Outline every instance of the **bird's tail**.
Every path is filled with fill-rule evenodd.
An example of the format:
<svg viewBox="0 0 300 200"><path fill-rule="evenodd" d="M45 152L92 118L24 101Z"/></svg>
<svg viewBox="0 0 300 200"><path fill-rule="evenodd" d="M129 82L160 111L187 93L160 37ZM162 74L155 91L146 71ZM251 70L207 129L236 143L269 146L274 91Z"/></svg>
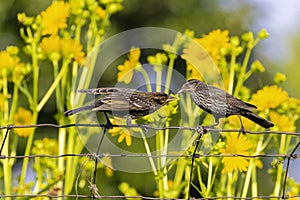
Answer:
<svg viewBox="0 0 300 200"><path fill-rule="evenodd" d="M251 112L244 112L246 113L242 113L242 117L243 116L256 123L261 126L265 128L269 128L274 126L274 124L270 121L263 118Z"/></svg>
<svg viewBox="0 0 300 200"><path fill-rule="evenodd" d="M64 112L64 113L66 116L70 116L82 111L86 110L90 110L94 108L94 106L92 105L88 106L85 106L70 110Z"/></svg>

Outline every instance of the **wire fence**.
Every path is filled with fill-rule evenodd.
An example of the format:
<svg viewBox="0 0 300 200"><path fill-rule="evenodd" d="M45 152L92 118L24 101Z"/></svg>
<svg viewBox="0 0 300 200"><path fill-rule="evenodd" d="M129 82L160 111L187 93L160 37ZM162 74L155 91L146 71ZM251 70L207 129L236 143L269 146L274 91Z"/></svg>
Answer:
<svg viewBox="0 0 300 200"><path fill-rule="evenodd" d="M286 189L288 177L291 161L300 158L300 154L296 152L300 145L300 132L291 132L271 131L267 130L259 132L255 132L246 130L243 133L256 135L265 134L287 135L294 136L299 140L289 154L259 154L255 155L233 154L200 154L196 151L201 138L206 132L217 133L224 132L222 133L231 132L241 132L241 130L218 129L207 127L194 127L172 126L159 128L143 124L119 125L112 124L112 127L127 128L129 129L134 128L141 128L145 130L152 130L157 131L170 129L179 130L188 130L197 132L199 135L196 140L195 149L193 153L189 155L185 154L179 154L173 153L161 155L150 155L145 153L135 154L115 154L101 153L100 148L107 129L107 124L68 124L62 125L50 124L46 124L20 125L14 125L0 126L0 130L6 130L0 149L0 160L9 159L19 159L42 158L56 159L66 157L87 157L94 161L95 166L94 168L92 180L88 187L92 194L64 194L66 195L48 194L0 194L0 198L31 198L36 197L59 198L70 198L83 199L87 198L96 199L138 199L155 200L160 198L139 195L135 196L109 195L98 195L98 189L96 185L97 167L98 162L107 157L112 158L158 158L162 157L169 158L178 158L182 157L191 159L192 163L191 169L193 168L194 160L198 158L213 157L219 158L228 157L260 158L281 158L285 161L287 161L285 175L282 184L282 195L278 196L265 196L245 197L243 198L239 196L223 196L211 197L208 199L287 199L300 198L300 194L288 197ZM20 129L44 127L51 127L59 129L63 128L76 127L103 127L103 133L98 146L97 152L76 154L70 153L66 154L54 155L41 154L33 155L3 155L2 152L7 138L9 135L11 129ZM192 186L192 176L193 170L191 170L189 188ZM188 196L188 199L206 199L204 198L196 198ZM163 198L166 199L175 199L173 198Z"/></svg>

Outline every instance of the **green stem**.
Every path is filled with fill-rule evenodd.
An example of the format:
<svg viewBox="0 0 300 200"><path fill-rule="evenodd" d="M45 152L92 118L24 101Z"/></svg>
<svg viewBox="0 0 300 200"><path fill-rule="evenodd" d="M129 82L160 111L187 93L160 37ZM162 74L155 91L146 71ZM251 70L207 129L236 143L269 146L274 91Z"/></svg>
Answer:
<svg viewBox="0 0 300 200"><path fill-rule="evenodd" d="M59 129L58 136L58 145L59 147L58 151L58 155L62 155L65 153L66 137L66 133L67 135L66 129ZM60 175L64 174L65 170L65 164L64 162L65 158L61 157L58 160L58 170ZM60 125L64 124L64 117L60 117L58 121L59 125ZM72 186L72 182L66 182L69 181L67 175L66 175L65 179L65 183L66 185L71 184ZM63 187L63 182L62 180L58 182L58 187L62 189ZM66 188L67 187L65 187L63 192L65 193L63 194L69 194L65 192ZM68 145L73 142L74 141L68 141Z"/></svg>
<svg viewBox="0 0 300 200"><path fill-rule="evenodd" d="M251 174L253 170L254 164L255 166L254 159L251 159L250 161L246 175L242 192L242 198L245 198L247 196L249 188L251 178Z"/></svg>
<svg viewBox="0 0 300 200"><path fill-rule="evenodd" d="M147 89L148 92L151 92L152 91L150 79L147 72L141 67L139 67L138 70L143 76L144 77Z"/></svg>
<svg viewBox="0 0 300 200"><path fill-rule="evenodd" d="M252 183L251 187L252 191L252 197L254 197L258 196L258 188L257 179L256 175L257 177L256 171L256 167L253 167L252 174L252 179L251 183Z"/></svg>
<svg viewBox="0 0 300 200"><path fill-rule="evenodd" d="M33 100L32 96L29 91L26 85L25 86L25 87L21 85L19 85L18 88L20 91L21 92L25 95L28 101L29 105L33 105Z"/></svg>
<svg viewBox="0 0 300 200"><path fill-rule="evenodd" d="M209 195L209 193L212 187L212 176L213 166L212 159L214 158L210 157L209 160L209 166L208 171L207 184L206 197L210 196Z"/></svg>
<svg viewBox="0 0 300 200"><path fill-rule="evenodd" d="M246 177L245 179L243 188L242 193L242 198L246 198L249 188L251 177L251 176L253 177L252 173L254 169L252 168L256 168L255 163L255 159L251 159L248 167ZM257 144L256 150L255 151L255 155L258 154L263 151L263 145L264 137L265 136L261 135ZM256 179L254 180L252 180L252 186L257 185L257 183L255 183ZM254 188L251 189L254 190ZM256 189L257 191L257 188Z"/></svg>
<svg viewBox="0 0 300 200"><path fill-rule="evenodd" d="M3 70L2 68L2 77L4 104L4 108L3 117L4 125L8 122L9 118L9 112L8 93L7 76L7 72L5 67ZM4 181L5 193L6 195L10 195L11 193L11 185L12 175L11 166L9 161L11 161L8 159L4 159L2 160L3 166L3 171ZM11 137L7 137L5 142L4 145L2 154L5 155L9 156L9 145L10 143L9 138ZM4 139L6 132L10 130L4 130L4 129L0 132L2 132L2 138ZM12 198L7 198L10 199Z"/></svg>
<svg viewBox="0 0 300 200"><path fill-rule="evenodd" d="M162 71L159 69L154 71L156 71L156 92L160 92L161 91L162 79Z"/></svg>
<svg viewBox="0 0 300 200"><path fill-rule="evenodd" d="M227 188L227 196L233 196L232 188L233 184L233 174L232 173L228 173L228 177L227 175L228 179Z"/></svg>
<svg viewBox="0 0 300 200"><path fill-rule="evenodd" d="M89 51L89 48L91 51L92 47L88 47L88 53L91 53L91 57L91 61L88 67L83 67L81 76L80 77L78 84L78 88L81 89L88 88L89 85L94 71L94 69L99 51L99 47L98 46L101 40L102 39L98 36L95 38L94 49L92 52ZM84 100L85 95L79 94L77 94L74 99L74 105L82 105ZM74 88L77 86L73 85L73 89ZM74 78L76 77L71 77Z"/></svg>
<svg viewBox="0 0 300 200"><path fill-rule="evenodd" d="M73 63L72 70L72 75L71 79L72 83L71 86L71 90L70 95L68 100L69 104L67 104L68 108L72 108L74 106L74 102L76 94L76 80L78 73L78 65L77 63Z"/></svg>
<svg viewBox="0 0 300 200"><path fill-rule="evenodd" d="M156 147L157 157L158 155L157 160L157 168L160 169L161 169L162 165L162 159L160 157L162 150L161 150L163 142L163 130L162 132L161 130L157 132L156 137ZM157 179L158 183L158 189L160 198L164 198L163 197L164 184L163 183L161 174L160 173Z"/></svg>
<svg viewBox="0 0 300 200"><path fill-rule="evenodd" d="M177 164L176 171L174 177L173 184L174 182L174 188L179 188L179 187L182 183L182 179L184 175L185 166L187 165L187 162L185 158L180 158L177 160Z"/></svg>
<svg viewBox="0 0 300 200"><path fill-rule="evenodd" d="M174 54L169 54L169 60L170 58L168 68L166 81L165 84L165 91L163 92L168 93L170 88L172 76L174 64L175 63L176 55Z"/></svg>
<svg viewBox="0 0 300 200"><path fill-rule="evenodd" d="M238 78L238 79L234 93L234 96L237 96L245 80L246 80L245 77L246 72L247 68L250 58L252 50L254 47L259 41L259 39L257 39L252 43L254 44L250 47L247 47L247 51L246 51L245 55L241 69L240 74Z"/></svg>
<svg viewBox="0 0 300 200"><path fill-rule="evenodd" d="M234 80L235 71L236 59L236 55L234 53L231 55L230 70L229 75L230 81L229 79L228 93L231 94L232 94L233 90Z"/></svg>
<svg viewBox="0 0 300 200"><path fill-rule="evenodd" d="M25 187L25 178L27 170L28 164L29 159L28 158L24 158L22 166L22 170L21 171L19 185L18 190L18 194L22 194L26 191L24 191ZM34 134L35 130L33 129L31 133L30 133L28 137L24 154L24 156L30 155L31 148L33 143ZM36 123L38 116L38 112L33 112L33 123Z"/></svg>
<svg viewBox="0 0 300 200"><path fill-rule="evenodd" d="M147 155L148 155L150 164L153 172L156 177L158 174L153 158L151 152L150 148L144 133L143 130L140 130L140 133L142 137L146 151Z"/></svg>
<svg viewBox="0 0 300 200"><path fill-rule="evenodd" d="M273 194L274 195L279 196L280 194L280 192L282 184L283 171L283 167L282 164L279 164L277 168L276 180L274 189ZM281 137L279 149L279 154L284 154L286 149L286 137L288 136L284 135L281 135Z"/></svg>
<svg viewBox="0 0 300 200"><path fill-rule="evenodd" d="M68 66L69 65L65 64L60 71L56 77L56 78L40 102L37 107L37 111L39 112L47 102L55 90L58 85L60 81L67 71Z"/></svg>
<svg viewBox="0 0 300 200"><path fill-rule="evenodd" d="M61 91L59 86L55 87L56 103L57 108L60 113L63 109L63 108L60 102L61 96ZM59 61L54 61L52 62L53 66L53 70L54 80L57 78L59 69L58 62Z"/></svg>
<svg viewBox="0 0 300 200"><path fill-rule="evenodd" d="M17 108L18 106L18 85L16 84L14 84L13 95L13 97L11 105L10 113L9 117L9 121L12 122Z"/></svg>
<svg viewBox="0 0 300 200"><path fill-rule="evenodd" d="M32 104L30 106L33 112L33 121L34 125L37 122L39 110L37 104L38 106L38 98L39 78L39 68L38 64L37 45L37 38L35 38L32 34L30 29L26 32L28 32L29 36L32 40L31 41L31 47L32 51L31 55L32 63L33 83L33 87ZM25 186L25 178L27 170L29 158L24 158L20 177L18 193L21 194L23 193L23 190ZM30 155L31 147L32 147L35 129L32 129L32 131L29 136L27 140L24 156Z"/></svg>
<svg viewBox="0 0 300 200"><path fill-rule="evenodd" d="M166 162L167 158L166 156L162 156L161 159L162 159L163 175L164 190L167 191L168 189L168 185L167 164ZM164 143L162 147L162 155L167 155L168 151L169 134L170 129L166 129L164 132ZM166 121L165 127L169 127L169 121Z"/></svg>
<svg viewBox="0 0 300 200"><path fill-rule="evenodd" d="M207 196L209 197L210 196L210 192L213 187L212 187L214 183L216 177L218 173L218 169L220 164L220 162L218 162L215 168L211 182L211 183L210 187L207 187Z"/></svg>

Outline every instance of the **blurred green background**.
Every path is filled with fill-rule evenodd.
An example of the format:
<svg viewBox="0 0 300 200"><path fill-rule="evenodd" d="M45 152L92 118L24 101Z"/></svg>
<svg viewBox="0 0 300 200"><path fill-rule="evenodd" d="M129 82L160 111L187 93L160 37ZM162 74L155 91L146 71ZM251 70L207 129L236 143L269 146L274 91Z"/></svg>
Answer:
<svg viewBox="0 0 300 200"><path fill-rule="evenodd" d="M240 35L245 32L250 31L256 33L262 28L266 28L270 35L270 37L259 44L255 49L252 57L260 60L266 68L266 72L259 74L247 81L247 85L254 91L267 83L271 84L275 73L279 71L286 74L287 80L282 86L288 91L290 96L300 97L299 81L300 45L300 1L294 0L285 1L281 0L276 1L270 0L233 0L229 1L209 0L191 0L187 1L179 0L124 0L124 6L123 10L112 17L112 25L109 30L107 37L129 29L148 26L168 28L182 32L188 29L194 30L197 37L216 29L228 29L232 35ZM49 0L16 0L4 1L2 0L0 8L0 51L9 45L23 46L23 42L19 35L19 31L20 25L17 20L17 13L24 12L29 15L36 15L46 8L52 2ZM139 191L149 191L153 190L154 184L139 184L145 180L145 175L141 176L117 172L117 176L112 179L107 179L107 184L116 181L115 178L118 177L118 182L127 181L131 183ZM52 116L56 113L53 100L44 109L40 116ZM298 164L294 163L291 169L293 176L300 180L300 175L297 169L300 165L298 160ZM51 117L42 117L39 122L55 123L55 120ZM116 74L111 74L111 77L107 77L107 80L116 80ZM43 91L47 90L47 84L46 84L39 89ZM108 194L113 193L108 190L115 190L115 188L106 188ZM45 76L45 82L50 81L49 77ZM47 68L41 74L47 74ZM151 181L152 176L149 172L149 178Z"/></svg>
<svg viewBox="0 0 300 200"><path fill-rule="evenodd" d="M285 90L286 88L291 96L300 97L300 90L294 89L298 87L298 71L300 40L300 25L299 21L300 9L300 3L296 0L291 0L287 2L282 0L277 1L267 0L254 0L250 1L242 0L221 1L217 0L191 0L187 1L175 0L153 0L149 1L135 0L124 0L124 9L112 17L112 24L107 37L129 29L148 26L167 28L182 32L187 29L194 30L198 37L211 31L218 28L230 30L231 35L239 35L247 31L252 31L256 33L262 28L266 28L270 34L270 38L262 42L256 47L254 57L261 60L267 70L255 80L250 81L249 85L253 85L252 89L256 89L265 83L271 80L276 71L281 71L287 75L287 80L284 84ZM50 4L51 0L37 0L33 1L23 0L17 0L13 1L2 1L0 9L0 50L4 49L8 45L14 45L21 46L22 41L19 35L19 24L16 17L18 12L24 12L29 15L34 15L45 9Z"/></svg>

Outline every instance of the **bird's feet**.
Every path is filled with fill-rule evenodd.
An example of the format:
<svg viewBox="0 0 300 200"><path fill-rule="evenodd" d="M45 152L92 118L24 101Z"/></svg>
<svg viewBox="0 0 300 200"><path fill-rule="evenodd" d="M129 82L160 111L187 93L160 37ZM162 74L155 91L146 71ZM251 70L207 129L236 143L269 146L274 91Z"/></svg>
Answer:
<svg viewBox="0 0 300 200"><path fill-rule="evenodd" d="M246 128L245 130L244 126L242 126L239 131L239 133L246 134Z"/></svg>
<svg viewBox="0 0 300 200"><path fill-rule="evenodd" d="M108 130L109 129L113 129L113 124L109 121L108 120L104 126L104 128Z"/></svg>
<svg viewBox="0 0 300 200"><path fill-rule="evenodd" d="M206 126L197 126L196 128L196 132L200 134L206 134L208 132L207 129L208 128L210 127Z"/></svg>

